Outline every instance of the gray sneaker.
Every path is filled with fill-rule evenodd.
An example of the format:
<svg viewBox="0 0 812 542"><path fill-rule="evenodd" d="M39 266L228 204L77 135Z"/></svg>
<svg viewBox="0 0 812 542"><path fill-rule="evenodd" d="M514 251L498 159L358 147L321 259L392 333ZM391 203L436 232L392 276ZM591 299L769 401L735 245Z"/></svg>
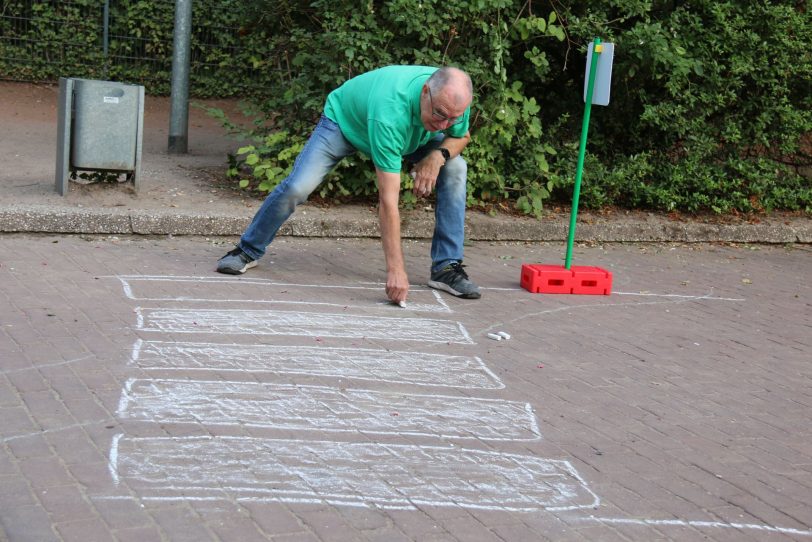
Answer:
<svg viewBox="0 0 812 542"><path fill-rule="evenodd" d="M469 278L461 262L454 262L439 270L431 273L431 279L427 285L433 288L445 291L455 296L466 299L479 299L481 296L479 289Z"/></svg>
<svg viewBox="0 0 812 542"><path fill-rule="evenodd" d="M218 261L217 270L220 273L236 275L245 273L248 269L257 266L257 261L252 259L238 247L237 247L229 252Z"/></svg>

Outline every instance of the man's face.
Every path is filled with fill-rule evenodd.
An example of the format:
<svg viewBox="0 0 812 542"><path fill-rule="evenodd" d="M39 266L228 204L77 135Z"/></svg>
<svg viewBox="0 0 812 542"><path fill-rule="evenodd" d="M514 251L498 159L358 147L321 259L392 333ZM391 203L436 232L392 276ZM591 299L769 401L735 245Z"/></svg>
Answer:
<svg viewBox="0 0 812 542"><path fill-rule="evenodd" d="M421 120L424 127L427 131L434 132L445 130L462 120L462 117L469 103L461 103L454 99L455 94L454 89L450 85L446 87L438 92L434 93L429 89L428 85L424 85L421 94Z"/></svg>

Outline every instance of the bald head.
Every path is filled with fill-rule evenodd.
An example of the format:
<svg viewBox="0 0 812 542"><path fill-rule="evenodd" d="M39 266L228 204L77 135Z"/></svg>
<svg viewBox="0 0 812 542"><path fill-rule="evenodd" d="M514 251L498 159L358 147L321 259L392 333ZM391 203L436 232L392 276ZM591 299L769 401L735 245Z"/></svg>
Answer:
<svg viewBox="0 0 812 542"><path fill-rule="evenodd" d="M470 77L463 71L457 68L451 67L443 67L434 72L427 81L428 86L433 95L444 95L456 106L467 106L472 101L473 95L472 83Z"/></svg>

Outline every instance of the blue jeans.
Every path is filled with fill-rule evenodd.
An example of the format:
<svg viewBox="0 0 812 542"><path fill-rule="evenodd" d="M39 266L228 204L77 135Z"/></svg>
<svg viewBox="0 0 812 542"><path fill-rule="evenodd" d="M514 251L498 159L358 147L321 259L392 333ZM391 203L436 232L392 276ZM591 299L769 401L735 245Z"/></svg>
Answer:
<svg viewBox="0 0 812 542"><path fill-rule="evenodd" d="M297 205L303 203L341 159L356 152L355 148L345 139L337 124L323 115L300 154L295 161L291 173L268 195L249 226L243 234L238 245L252 259L260 259L284 222L292 215ZM435 227L431 247L432 271L440 269L452 261L463 261L464 220L467 192L466 188L467 164L460 155L448 161L440 171L435 188L436 192ZM439 135L404 159L416 163L441 142L445 136Z"/></svg>

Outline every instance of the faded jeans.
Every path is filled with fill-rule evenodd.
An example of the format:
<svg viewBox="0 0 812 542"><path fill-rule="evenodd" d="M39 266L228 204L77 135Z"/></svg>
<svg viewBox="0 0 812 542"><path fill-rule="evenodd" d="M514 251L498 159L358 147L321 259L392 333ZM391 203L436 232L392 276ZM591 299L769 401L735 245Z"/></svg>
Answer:
<svg viewBox="0 0 812 542"><path fill-rule="evenodd" d="M249 226L243 234L238 245L252 259L260 259L284 222L292 215L297 205L303 203L341 159L356 152L355 148L345 139L336 123L322 115L312 134L294 163L291 173L268 195ZM432 272L440 269L452 261L463 261L464 222L466 199L467 163L458 155L441 168L435 188L436 194L435 225L431 248ZM439 134L424 146L404 158L413 163L420 161L428 152L437 147L444 138L443 134Z"/></svg>

